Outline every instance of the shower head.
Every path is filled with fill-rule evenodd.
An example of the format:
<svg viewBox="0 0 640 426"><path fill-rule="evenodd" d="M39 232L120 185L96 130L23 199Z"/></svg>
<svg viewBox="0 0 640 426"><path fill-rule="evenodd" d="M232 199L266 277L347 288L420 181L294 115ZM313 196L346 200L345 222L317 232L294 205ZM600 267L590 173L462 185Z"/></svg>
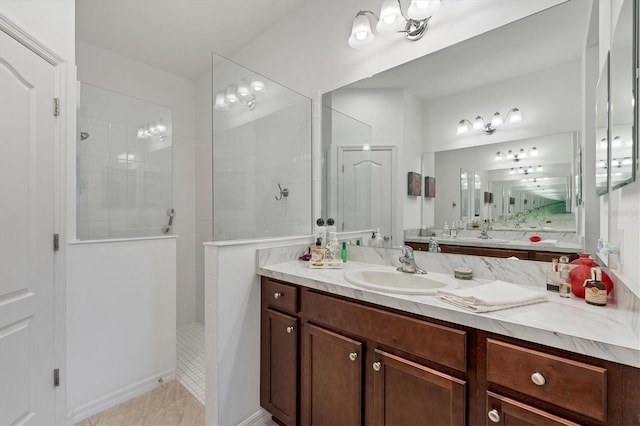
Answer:
<svg viewBox="0 0 640 426"><path fill-rule="evenodd" d="M80 136L81 141L83 141L89 138L90 136L90 134L86 132L82 132L81 131Z"/></svg>

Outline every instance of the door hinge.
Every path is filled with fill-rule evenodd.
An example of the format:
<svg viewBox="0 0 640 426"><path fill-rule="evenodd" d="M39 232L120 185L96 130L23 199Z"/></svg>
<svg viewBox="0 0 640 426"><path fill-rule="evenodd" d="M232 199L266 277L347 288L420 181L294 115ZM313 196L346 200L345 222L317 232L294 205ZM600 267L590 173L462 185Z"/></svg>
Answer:
<svg viewBox="0 0 640 426"><path fill-rule="evenodd" d="M55 233L57 234L53 234L53 248L54 252L59 250L59 234Z"/></svg>
<svg viewBox="0 0 640 426"><path fill-rule="evenodd" d="M56 387L60 386L59 368L57 368L53 370L53 381L54 387Z"/></svg>
<svg viewBox="0 0 640 426"><path fill-rule="evenodd" d="M53 111L53 115L57 117L60 115L60 98L57 98L57 97L53 99L54 106Z"/></svg>

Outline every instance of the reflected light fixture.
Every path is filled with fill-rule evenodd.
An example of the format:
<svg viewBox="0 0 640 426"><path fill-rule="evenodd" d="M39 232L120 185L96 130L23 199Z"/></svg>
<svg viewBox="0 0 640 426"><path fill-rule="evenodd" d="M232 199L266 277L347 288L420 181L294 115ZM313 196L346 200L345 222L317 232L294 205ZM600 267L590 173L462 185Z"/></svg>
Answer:
<svg viewBox="0 0 640 426"><path fill-rule="evenodd" d="M157 121L153 121L138 128L136 137L139 139L148 139L154 137L156 137L163 141L166 139L167 128L162 119L158 119Z"/></svg>
<svg viewBox="0 0 640 426"><path fill-rule="evenodd" d="M538 155L538 150L535 146L528 149L522 148L515 152L511 150L509 150L505 153L501 151L496 152L495 159L496 161L507 160L511 160L517 162L525 158L530 157L534 157Z"/></svg>
<svg viewBox="0 0 640 426"><path fill-rule="evenodd" d="M485 123L484 119L479 114L475 119L473 123L466 119L460 120L458 125L457 132L458 135L469 132L471 130L481 131L488 135L490 135L494 133L496 129L505 123L514 124L522 122L523 118L522 112L517 108L513 108L508 111L504 120L500 113L496 112L489 123Z"/></svg>
<svg viewBox="0 0 640 426"><path fill-rule="evenodd" d="M439 8L442 0L412 0L405 16L401 7L400 0L384 0L381 6L379 16L368 10L362 10L357 13L352 24L352 30L348 42L352 48L361 49L368 47L375 39L370 19L375 22L376 33L380 35L387 35L403 33L408 40L416 41L422 38L427 31L430 18Z"/></svg>
<svg viewBox="0 0 640 426"><path fill-rule="evenodd" d="M256 79L252 79L249 81L242 79L236 84L231 84L224 90L217 92L214 101L214 108L218 110L227 110L236 105L241 105L245 107L249 110L254 110L256 103L256 95L265 91L266 86L262 80Z"/></svg>

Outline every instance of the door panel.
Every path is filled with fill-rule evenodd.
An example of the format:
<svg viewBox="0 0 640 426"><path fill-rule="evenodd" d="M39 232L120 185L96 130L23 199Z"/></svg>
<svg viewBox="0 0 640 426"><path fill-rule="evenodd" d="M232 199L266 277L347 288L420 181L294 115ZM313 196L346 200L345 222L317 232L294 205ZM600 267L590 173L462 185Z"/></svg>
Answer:
<svg viewBox="0 0 640 426"><path fill-rule="evenodd" d="M52 244L54 209L54 141L55 121L53 114L55 71L51 65L0 30L0 121L2 154L0 158L0 196L2 203L0 210L0 334L0 424L26 423L55 424L55 395L52 376L54 365L54 263Z"/></svg>
<svg viewBox="0 0 640 426"><path fill-rule="evenodd" d="M374 425L413 425L424 424L427 418L429 424L440 425L464 425L466 417L466 382L394 355L375 349L374 380Z"/></svg>
<svg viewBox="0 0 640 426"><path fill-rule="evenodd" d="M338 231L347 231L380 228L383 237L391 236L392 230L392 154L390 149L378 149L366 150L346 149L342 147L339 152L339 168L342 172L340 175L338 199L338 210L340 215Z"/></svg>
<svg viewBox="0 0 640 426"><path fill-rule="evenodd" d="M307 323L304 327L304 355L302 424L319 426L334 425L361 425L362 399L362 344L346 337Z"/></svg>

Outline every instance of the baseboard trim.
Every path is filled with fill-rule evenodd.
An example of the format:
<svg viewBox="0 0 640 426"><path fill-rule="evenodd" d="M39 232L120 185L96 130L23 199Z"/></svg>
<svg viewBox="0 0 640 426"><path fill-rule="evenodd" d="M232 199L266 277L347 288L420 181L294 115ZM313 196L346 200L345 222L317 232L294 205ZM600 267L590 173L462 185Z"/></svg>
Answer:
<svg viewBox="0 0 640 426"><path fill-rule="evenodd" d="M257 426L266 424L271 418L271 414L264 409L260 408L260 409L250 416L241 422L238 426Z"/></svg>
<svg viewBox="0 0 640 426"><path fill-rule="evenodd" d="M72 425L115 406L149 391L157 387L163 382L168 382L175 379L175 369L170 369L148 378L139 381L112 392L102 397L93 400L74 409L70 409L68 424Z"/></svg>

